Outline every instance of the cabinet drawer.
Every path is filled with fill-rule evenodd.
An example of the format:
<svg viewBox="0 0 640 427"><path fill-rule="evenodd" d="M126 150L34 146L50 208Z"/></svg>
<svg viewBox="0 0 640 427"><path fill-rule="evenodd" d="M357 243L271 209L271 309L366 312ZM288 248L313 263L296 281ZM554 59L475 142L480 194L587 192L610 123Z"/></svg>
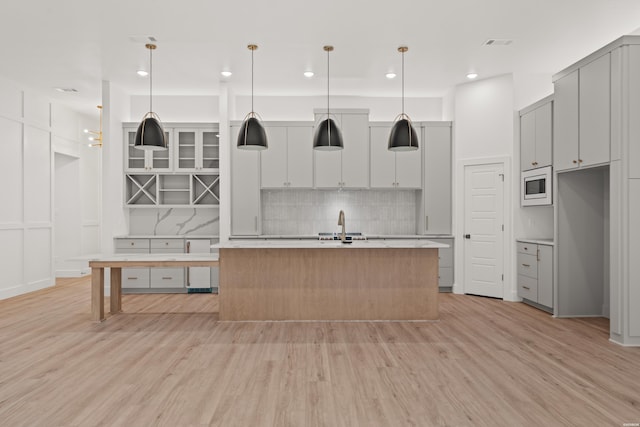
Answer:
<svg viewBox="0 0 640 427"><path fill-rule="evenodd" d="M518 296L529 300L537 303L538 297L538 285L537 280L529 277L525 276L519 274L517 279L518 281Z"/></svg>
<svg viewBox="0 0 640 427"><path fill-rule="evenodd" d="M149 268L122 268L122 288L149 288Z"/></svg>
<svg viewBox="0 0 640 427"><path fill-rule="evenodd" d="M140 249L149 250L149 239L115 239L115 245L116 249Z"/></svg>
<svg viewBox="0 0 640 427"><path fill-rule="evenodd" d="M172 249L172 253L182 253L184 250L184 239L150 239L150 248L152 249L152 253L158 253L153 249Z"/></svg>
<svg viewBox="0 0 640 427"><path fill-rule="evenodd" d="M536 255L537 253L538 245L536 244L529 243L517 242L517 252L519 253Z"/></svg>
<svg viewBox="0 0 640 427"><path fill-rule="evenodd" d="M439 270L438 274L439 282L439 286L453 286L453 279L454 275L453 271L453 267L440 267Z"/></svg>
<svg viewBox="0 0 640 427"><path fill-rule="evenodd" d="M150 275L150 288L175 288L184 287L184 268L152 268Z"/></svg>
<svg viewBox="0 0 640 427"><path fill-rule="evenodd" d="M519 275L524 275L537 280L537 259L536 255L518 254L517 258L518 264L517 270Z"/></svg>
<svg viewBox="0 0 640 427"><path fill-rule="evenodd" d="M453 267L453 249L451 248L445 248L443 249L439 249L439 266L442 267Z"/></svg>

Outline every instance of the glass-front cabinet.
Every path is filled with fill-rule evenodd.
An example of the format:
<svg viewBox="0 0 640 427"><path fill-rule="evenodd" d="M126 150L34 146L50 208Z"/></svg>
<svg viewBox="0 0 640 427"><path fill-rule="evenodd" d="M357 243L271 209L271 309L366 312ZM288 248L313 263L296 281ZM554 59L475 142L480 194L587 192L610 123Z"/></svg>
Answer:
<svg viewBox="0 0 640 427"><path fill-rule="evenodd" d="M189 129L173 128L176 141L175 147L176 151L175 155L176 161L175 169L181 171L199 172L203 171L216 172L219 168L219 136L218 129L213 127L207 129L197 128Z"/></svg>
<svg viewBox="0 0 640 427"><path fill-rule="evenodd" d="M152 171L164 172L172 169L172 130L164 128L169 148L166 150L145 150L139 149L134 146L137 127L124 127L124 138L127 144L125 152L125 169L129 172L139 172Z"/></svg>

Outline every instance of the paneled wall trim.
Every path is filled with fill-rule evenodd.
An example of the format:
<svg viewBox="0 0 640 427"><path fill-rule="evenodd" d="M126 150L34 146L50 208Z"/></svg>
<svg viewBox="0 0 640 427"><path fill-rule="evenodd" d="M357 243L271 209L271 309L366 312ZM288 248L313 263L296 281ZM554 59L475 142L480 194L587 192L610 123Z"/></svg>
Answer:
<svg viewBox="0 0 640 427"><path fill-rule="evenodd" d="M63 106L53 105L44 95L26 90L13 82L0 77L0 181L5 183L0 211L0 269L2 276L0 283L0 300L55 285L54 244L54 152L53 141L65 150L79 152L78 145L78 114ZM78 234L82 227L78 223Z"/></svg>

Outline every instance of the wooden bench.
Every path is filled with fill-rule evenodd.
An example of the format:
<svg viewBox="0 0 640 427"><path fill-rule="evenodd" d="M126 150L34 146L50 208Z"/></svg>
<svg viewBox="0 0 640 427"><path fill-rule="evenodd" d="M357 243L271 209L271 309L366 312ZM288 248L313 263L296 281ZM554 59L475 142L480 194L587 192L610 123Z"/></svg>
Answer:
<svg viewBox="0 0 640 427"><path fill-rule="evenodd" d="M91 277L91 294L92 320L97 321L105 320L104 305L104 268L111 268L110 291L110 312L114 314L120 312L122 296L121 287L121 268L126 267L214 267L219 265L218 254L205 255L183 254L158 254L140 255L122 254L93 258L89 260L89 266L92 270Z"/></svg>

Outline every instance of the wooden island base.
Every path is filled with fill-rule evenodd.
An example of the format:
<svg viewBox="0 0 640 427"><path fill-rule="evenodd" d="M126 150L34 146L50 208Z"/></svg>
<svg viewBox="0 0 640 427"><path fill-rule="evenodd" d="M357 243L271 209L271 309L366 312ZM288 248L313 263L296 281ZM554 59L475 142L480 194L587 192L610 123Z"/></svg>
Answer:
<svg viewBox="0 0 640 427"><path fill-rule="evenodd" d="M438 249L412 248L359 248L338 247L334 248L220 248L220 320L438 320Z"/></svg>

